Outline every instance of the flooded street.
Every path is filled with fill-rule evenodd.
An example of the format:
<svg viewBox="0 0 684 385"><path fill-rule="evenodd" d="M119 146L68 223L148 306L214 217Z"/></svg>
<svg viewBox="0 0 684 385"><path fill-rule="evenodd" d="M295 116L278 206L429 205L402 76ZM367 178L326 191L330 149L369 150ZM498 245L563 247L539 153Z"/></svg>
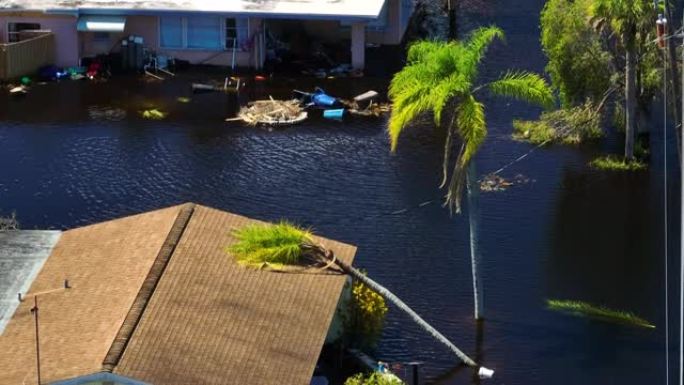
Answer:
<svg viewBox="0 0 684 385"><path fill-rule="evenodd" d="M149 84L134 78L101 83L69 82L37 86L25 98L13 99L0 94L0 215L15 211L22 228L70 228L190 201L265 220L288 219L313 228L322 235L359 246L355 264L399 296L463 350L497 372L488 383L512 385L647 384L664 382L663 170L661 121L654 120L649 171L630 174L610 174L590 169L586 164L599 152L620 152L620 138L610 136L600 144L579 148L559 146L541 148L501 173L510 179L520 173L532 181L503 192L482 193L480 201L482 270L486 321L478 332L473 313L467 214L453 217L441 206L440 177L442 143L429 126L417 127L401 140L397 154L390 154L384 119L351 118L339 123L315 115L303 124L272 132L222 120L235 115L239 101L289 97L293 88L310 89L317 85L345 99L370 89L386 94L387 79L277 79L248 85L240 97L213 93L192 95L187 78ZM508 42L493 44L482 71L483 82L510 68L542 72L545 60L538 43L538 15L544 1L530 0L515 3L495 0L485 10L462 15L464 28L495 23L505 31ZM480 383L454 357L397 311L391 311L376 357L391 363L424 361L423 373L437 384ZM508 100L485 98L490 136L475 160L481 175L492 172L531 149L530 145L510 140L512 118L535 118L541 110ZM610 324L548 311L545 307L546 298L577 299L635 312L658 326L655 330ZM679 228L671 228L671 294L675 295ZM170 112L167 120L142 120L140 112L150 107ZM676 180L676 154L673 139L669 151L671 180ZM678 220L678 205L672 204L671 219ZM671 186L672 203L677 200L678 186ZM189 103L178 102L179 97L191 98Z"/></svg>

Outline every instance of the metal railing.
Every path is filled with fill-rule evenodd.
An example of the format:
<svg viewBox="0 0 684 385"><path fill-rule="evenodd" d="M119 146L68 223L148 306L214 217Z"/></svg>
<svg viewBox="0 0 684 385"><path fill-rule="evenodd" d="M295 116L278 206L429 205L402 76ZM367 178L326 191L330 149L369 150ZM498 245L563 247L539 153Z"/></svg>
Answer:
<svg viewBox="0 0 684 385"><path fill-rule="evenodd" d="M14 79L35 72L41 67L53 63L55 56L55 41L53 33L48 32L14 43L0 44L0 80L5 80Z"/></svg>

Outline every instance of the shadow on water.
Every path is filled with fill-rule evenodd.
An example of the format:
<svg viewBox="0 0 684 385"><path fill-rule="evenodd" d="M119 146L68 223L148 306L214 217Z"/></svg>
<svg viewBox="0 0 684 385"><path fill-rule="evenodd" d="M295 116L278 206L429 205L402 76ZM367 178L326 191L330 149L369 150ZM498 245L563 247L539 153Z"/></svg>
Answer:
<svg viewBox="0 0 684 385"><path fill-rule="evenodd" d="M480 331L473 320L467 215L450 217L440 203L442 194L438 189L442 142L426 127L411 129L394 155L389 153L384 119L348 119L336 123L315 116L299 126L273 132L222 121L248 100L289 97L292 88L309 89L319 85L344 98L372 89L385 93L388 79L277 79L250 83L240 95L192 94L188 82L209 77L222 81L220 74L188 74L186 78L150 84L131 77L105 83L67 82L36 87L22 100L0 95L0 214L15 210L24 228L69 228L190 201L266 220L286 218L316 229L322 235L358 245L357 264L399 296L467 353L479 357L484 365L497 371L491 383L515 385L642 384L663 382L662 245L662 169L660 148L652 147L653 164L648 172L630 176L599 173L585 166L598 148L544 147L503 173L505 178L521 173L535 181L500 193L481 194L482 270L486 321ZM538 44L538 16L543 0L527 0L514 3L497 0L489 3L486 13L464 12L468 26L495 23L506 31L507 44L496 43L490 51L481 76L485 81L512 67L542 72L545 61ZM438 384L475 384L479 382L446 351L399 313L391 310L378 351L380 360L391 362L425 361L423 373ZM540 110L521 103L485 98L490 136L476 159L482 174L493 171L530 149L529 145L510 140L512 117L535 118ZM545 310L544 299L562 297L581 299L630 310L656 323L658 330L644 330L571 317ZM166 120L148 121L138 115L144 108L157 108L170 113ZM124 110L124 116L102 114L107 108ZM192 99L187 103L178 102L178 96Z"/></svg>

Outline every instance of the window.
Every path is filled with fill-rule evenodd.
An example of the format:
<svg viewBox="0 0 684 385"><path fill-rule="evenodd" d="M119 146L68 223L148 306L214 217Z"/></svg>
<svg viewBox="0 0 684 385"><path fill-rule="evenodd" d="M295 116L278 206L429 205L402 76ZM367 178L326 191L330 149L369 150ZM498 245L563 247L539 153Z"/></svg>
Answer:
<svg viewBox="0 0 684 385"><path fill-rule="evenodd" d="M184 48L184 37L183 18L179 17L160 17L160 43L161 47L170 48Z"/></svg>
<svg viewBox="0 0 684 385"><path fill-rule="evenodd" d="M8 23L8 42L16 42L20 41L20 32L24 31L33 30L41 30L41 25L37 23Z"/></svg>
<svg viewBox="0 0 684 385"><path fill-rule="evenodd" d="M182 49L217 50L230 49L234 46L242 49L248 38L248 18L236 18L224 19L219 17L203 16L189 16L187 17L160 17L160 44L161 48Z"/></svg>
<svg viewBox="0 0 684 385"><path fill-rule="evenodd" d="M215 50L223 48L224 45L221 39L221 22L220 18L196 16L196 17L187 17L187 47L190 48Z"/></svg>

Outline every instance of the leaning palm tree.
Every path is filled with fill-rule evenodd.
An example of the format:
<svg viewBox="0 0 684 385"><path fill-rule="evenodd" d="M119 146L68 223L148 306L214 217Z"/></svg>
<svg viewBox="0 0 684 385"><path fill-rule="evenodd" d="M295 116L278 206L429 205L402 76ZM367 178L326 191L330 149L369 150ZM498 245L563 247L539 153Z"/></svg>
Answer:
<svg viewBox="0 0 684 385"><path fill-rule="evenodd" d="M262 224L250 225L237 229L233 234L236 240L234 244L228 248L228 252L236 258L237 262L248 267L257 268L262 268L266 267L278 270L286 270L290 268L315 268L330 269L336 266L344 273L361 282L385 298L405 313L424 330L441 343L448 347L460 360L468 366L477 367L476 362L466 355L437 330L430 325L421 317L400 299L387 289L347 263L335 257L334 252L315 241L312 232L283 221L276 224Z"/></svg>
<svg viewBox="0 0 684 385"><path fill-rule="evenodd" d="M636 87L637 55L637 40L638 26L645 20L654 20L648 17L652 11L652 2L645 0L596 0L589 11L595 19L594 23L596 27L608 26L611 31L618 35L620 41L625 51L625 159L630 160L634 158L634 146L637 120L636 113L637 91Z"/></svg>
<svg viewBox="0 0 684 385"><path fill-rule="evenodd" d="M484 106L477 98L481 92L488 91L496 95L506 96L550 107L554 102L554 97L546 81L538 75L521 71L509 72L499 79L485 84L476 84L479 66L487 48L495 38L503 39L503 32L494 26L474 30L466 40L445 42L421 41L414 44L408 50L407 65L392 78L389 91L393 106L388 128L392 151L396 151L400 135L411 123L426 113L432 113L435 125L444 126L446 131L440 188L447 187L445 205L453 212L460 213L462 192L467 179L469 202L469 212L471 255L474 291L475 319L482 318L481 280L478 275L479 258L477 248L477 193L479 189L473 158L487 135ZM443 118L446 114L448 118L446 123Z"/></svg>

